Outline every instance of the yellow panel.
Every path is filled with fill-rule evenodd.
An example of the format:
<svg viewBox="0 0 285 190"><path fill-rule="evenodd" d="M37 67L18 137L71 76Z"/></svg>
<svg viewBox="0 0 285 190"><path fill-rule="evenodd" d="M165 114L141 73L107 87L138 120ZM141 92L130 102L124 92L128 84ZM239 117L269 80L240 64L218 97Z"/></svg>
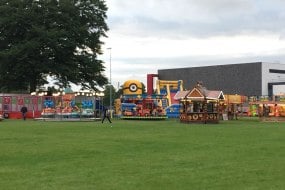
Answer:
<svg viewBox="0 0 285 190"><path fill-rule="evenodd" d="M225 97L228 103L234 103L239 104L243 102L241 101L242 99L240 95L225 95Z"/></svg>

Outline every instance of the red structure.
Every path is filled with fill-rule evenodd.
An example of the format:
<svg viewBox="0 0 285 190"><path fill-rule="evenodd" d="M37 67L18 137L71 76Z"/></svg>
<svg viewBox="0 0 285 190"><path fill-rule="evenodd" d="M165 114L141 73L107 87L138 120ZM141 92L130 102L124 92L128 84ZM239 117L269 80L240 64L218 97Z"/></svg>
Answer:
<svg viewBox="0 0 285 190"><path fill-rule="evenodd" d="M147 95L152 95L154 90L152 89L154 89L153 86L153 79L154 77L158 77L158 74L147 74Z"/></svg>
<svg viewBox="0 0 285 190"><path fill-rule="evenodd" d="M27 117L27 118L31 118L38 117L41 115L42 105L42 97L36 96L32 96L28 94L3 94L0 98L0 114L4 116L5 118L20 119L22 116L20 111L23 106L26 106L28 110Z"/></svg>

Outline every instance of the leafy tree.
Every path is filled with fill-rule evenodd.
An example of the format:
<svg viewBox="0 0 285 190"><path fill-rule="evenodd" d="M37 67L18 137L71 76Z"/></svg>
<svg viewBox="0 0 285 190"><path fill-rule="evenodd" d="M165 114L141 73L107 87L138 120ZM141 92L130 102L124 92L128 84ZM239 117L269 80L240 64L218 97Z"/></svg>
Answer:
<svg viewBox="0 0 285 190"><path fill-rule="evenodd" d="M123 85L120 86L120 87L115 93L116 98L120 98L123 94Z"/></svg>
<svg viewBox="0 0 285 190"><path fill-rule="evenodd" d="M103 92L104 92L104 97L103 102L104 106L109 106L110 104L110 87L111 89L112 93L111 102L112 107L114 103L114 99L119 98L116 95L116 90L113 85L106 85Z"/></svg>
<svg viewBox="0 0 285 190"><path fill-rule="evenodd" d="M59 87L66 87L71 83L81 85L83 89L91 89L96 90L98 86L104 86L107 82L107 78L102 74L105 69L102 61L98 59L98 55L102 54L101 46L103 43L100 38L105 37L108 27L105 21L107 8L104 0L4 0L0 0L0 90L7 92L20 89L34 91L36 88L48 83L47 78L49 76L53 77Z"/></svg>

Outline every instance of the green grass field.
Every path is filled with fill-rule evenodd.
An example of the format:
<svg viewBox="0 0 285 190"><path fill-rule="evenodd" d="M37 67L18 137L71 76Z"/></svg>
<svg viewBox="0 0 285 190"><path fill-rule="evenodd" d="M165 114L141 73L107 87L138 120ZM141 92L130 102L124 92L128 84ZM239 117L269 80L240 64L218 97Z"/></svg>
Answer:
<svg viewBox="0 0 285 190"><path fill-rule="evenodd" d="M19 189L51 189L68 190L75 189L140 190L161 189L165 190L184 189L191 189L198 190L203 189L230 190L254 190L285 189L285 123L262 123L256 120L244 119L244 120L220 122L220 124L181 124L177 120L155 121L136 121L114 120L111 127L110 123L90 122L51 122L37 121L7 120L0 122L0 189L10 190Z"/></svg>

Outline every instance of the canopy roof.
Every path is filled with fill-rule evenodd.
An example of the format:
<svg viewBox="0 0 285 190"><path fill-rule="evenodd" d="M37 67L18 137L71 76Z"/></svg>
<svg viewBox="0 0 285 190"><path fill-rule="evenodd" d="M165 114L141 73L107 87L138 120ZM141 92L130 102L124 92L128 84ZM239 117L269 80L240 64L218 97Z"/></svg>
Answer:
<svg viewBox="0 0 285 190"><path fill-rule="evenodd" d="M179 100L184 99L201 101L204 100L223 100L225 99L224 95L222 91L211 90L207 90L206 88L199 84L190 91L181 91L177 92L175 96L174 97L175 100Z"/></svg>
<svg viewBox="0 0 285 190"><path fill-rule="evenodd" d="M177 100L184 99L187 95L188 93L189 95L190 91L179 91L175 94L174 99Z"/></svg>

